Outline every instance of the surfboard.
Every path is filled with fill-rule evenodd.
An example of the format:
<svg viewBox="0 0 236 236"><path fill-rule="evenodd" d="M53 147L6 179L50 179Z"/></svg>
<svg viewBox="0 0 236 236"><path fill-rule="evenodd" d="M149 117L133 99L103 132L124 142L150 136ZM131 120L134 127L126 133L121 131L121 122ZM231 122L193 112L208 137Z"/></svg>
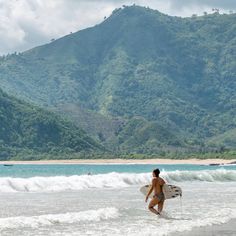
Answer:
<svg viewBox="0 0 236 236"><path fill-rule="evenodd" d="M165 197L165 199L171 199L175 198L179 196L182 196L182 189L180 187L173 185L168 184L164 184L162 189ZM144 194L146 196L151 187L151 185L145 185L140 188L140 192ZM150 194L149 198L152 198L153 196L154 195Z"/></svg>

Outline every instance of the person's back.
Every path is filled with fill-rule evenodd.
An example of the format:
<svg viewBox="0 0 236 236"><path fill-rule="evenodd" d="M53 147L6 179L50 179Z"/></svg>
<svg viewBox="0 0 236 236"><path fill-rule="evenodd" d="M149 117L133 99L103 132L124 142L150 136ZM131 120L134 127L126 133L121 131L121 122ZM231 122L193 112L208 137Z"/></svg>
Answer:
<svg viewBox="0 0 236 236"><path fill-rule="evenodd" d="M146 197L146 202L147 202L149 195L153 192L154 192L153 199L150 201L148 209L155 214L159 215L162 210L164 205L164 201L165 199L164 194L162 190L162 188L165 183L165 181L160 177L159 176L160 172L159 169L155 169L153 172L152 186L151 187ZM158 211L154 208L157 204L158 206Z"/></svg>
<svg viewBox="0 0 236 236"><path fill-rule="evenodd" d="M163 192L162 189L162 188L165 183L165 181L160 177L154 177L153 180L153 189L154 195L157 195Z"/></svg>

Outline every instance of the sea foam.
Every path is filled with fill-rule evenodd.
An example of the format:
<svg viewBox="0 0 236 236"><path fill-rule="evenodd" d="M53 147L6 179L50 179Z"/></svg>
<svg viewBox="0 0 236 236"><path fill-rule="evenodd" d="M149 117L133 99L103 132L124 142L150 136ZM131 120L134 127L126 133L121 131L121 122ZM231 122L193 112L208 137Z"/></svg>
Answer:
<svg viewBox="0 0 236 236"><path fill-rule="evenodd" d="M56 224L63 224L61 223L67 224L83 222L83 223L90 222L97 222L105 220L114 219L119 217L119 213L117 208L116 208L110 207L112 208L101 208L97 210L92 210L77 212L68 213L60 214L51 214L35 216L21 216L5 218L0 218L0 230L10 229L15 228L21 228L28 227L35 228L43 226L48 226Z"/></svg>
<svg viewBox="0 0 236 236"><path fill-rule="evenodd" d="M48 177L15 178L9 177L0 177L0 192L48 192L73 191L86 189L93 188L121 188L128 187L134 185L141 185L145 184L150 183L151 179L151 174L149 173L133 174L135 173L119 173L113 172L108 174L88 175L60 176ZM192 171L176 171L168 172L162 171L161 176L169 183L181 182L188 181L196 181L217 182L236 181L236 170L231 170L220 169L216 170Z"/></svg>

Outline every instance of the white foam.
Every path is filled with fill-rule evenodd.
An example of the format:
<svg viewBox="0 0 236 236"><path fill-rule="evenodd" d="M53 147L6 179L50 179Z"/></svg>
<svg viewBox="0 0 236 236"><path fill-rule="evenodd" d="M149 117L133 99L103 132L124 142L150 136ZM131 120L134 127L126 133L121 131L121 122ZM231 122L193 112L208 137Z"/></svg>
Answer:
<svg viewBox="0 0 236 236"><path fill-rule="evenodd" d="M149 183L151 180L151 174L149 173L136 174L128 173L116 173L114 172L112 173L95 175L89 176L90 175L72 176L37 177L27 178L20 178L4 177L0 178L0 192L53 192L68 191L73 190L73 191L86 189L93 188L122 188L134 185L140 185ZM219 169L217 170L191 171L183 171L161 172L161 176L169 183L177 182L190 181L200 181L215 182L236 181L236 170L231 170Z"/></svg>
<svg viewBox="0 0 236 236"><path fill-rule="evenodd" d="M56 224L68 224L82 222L97 222L105 220L114 219L119 217L119 214L118 209L111 207L113 208L101 208L97 210L90 210L86 211L69 213L59 214L49 214L45 215L33 216L29 217L23 216L4 218L0 218L0 230L10 229L17 228L22 228L26 227L35 228L43 226L48 226Z"/></svg>
<svg viewBox="0 0 236 236"><path fill-rule="evenodd" d="M231 209L220 209L216 211L214 215L212 215L212 211L209 215L209 216L205 215L205 217L201 217L193 219L191 219L181 220L181 216L179 219L169 218L173 220L170 224L165 224L164 220L163 223L160 227L160 231L161 231L158 235L162 236L163 235L168 235L172 233L178 232L189 231L196 227L200 227L216 225L220 225L225 223L236 217L236 211L235 211ZM144 230L138 235L152 235L146 233L144 228ZM177 221L178 223L175 222Z"/></svg>
<svg viewBox="0 0 236 236"><path fill-rule="evenodd" d="M44 177L20 178L12 178L10 177L0 178L0 192L40 192L44 191L55 192L73 190L81 190L91 188L117 188L128 187L126 186L141 184L150 181L150 174L130 174L108 173L110 174L105 174L89 176L90 175L73 176L65 177L67 176Z"/></svg>
<svg viewBox="0 0 236 236"><path fill-rule="evenodd" d="M216 169L218 170L213 170L193 171L180 171L166 172L162 172L162 176L168 181L170 182L175 181L175 182L192 181L198 181L215 182L219 182L236 181L236 171L234 170Z"/></svg>

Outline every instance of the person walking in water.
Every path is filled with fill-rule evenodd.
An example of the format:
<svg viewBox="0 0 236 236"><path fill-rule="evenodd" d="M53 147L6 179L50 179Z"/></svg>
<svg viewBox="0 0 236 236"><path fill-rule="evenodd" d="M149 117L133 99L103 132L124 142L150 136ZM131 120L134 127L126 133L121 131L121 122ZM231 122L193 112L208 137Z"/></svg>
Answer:
<svg viewBox="0 0 236 236"><path fill-rule="evenodd" d="M152 199L149 204L148 209L153 213L157 215L160 215L161 211L163 210L164 202L165 199L164 194L162 190L162 188L165 183L165 182L160 176L159 178L160 171L159 169L155 169L152 173L153 176L151 188L150 189L146 196L146 203L148 200L148 198L151 193L154 192L153 198ZM158 206L158 210L157 210L154 208L157 204Z"/></svg>

